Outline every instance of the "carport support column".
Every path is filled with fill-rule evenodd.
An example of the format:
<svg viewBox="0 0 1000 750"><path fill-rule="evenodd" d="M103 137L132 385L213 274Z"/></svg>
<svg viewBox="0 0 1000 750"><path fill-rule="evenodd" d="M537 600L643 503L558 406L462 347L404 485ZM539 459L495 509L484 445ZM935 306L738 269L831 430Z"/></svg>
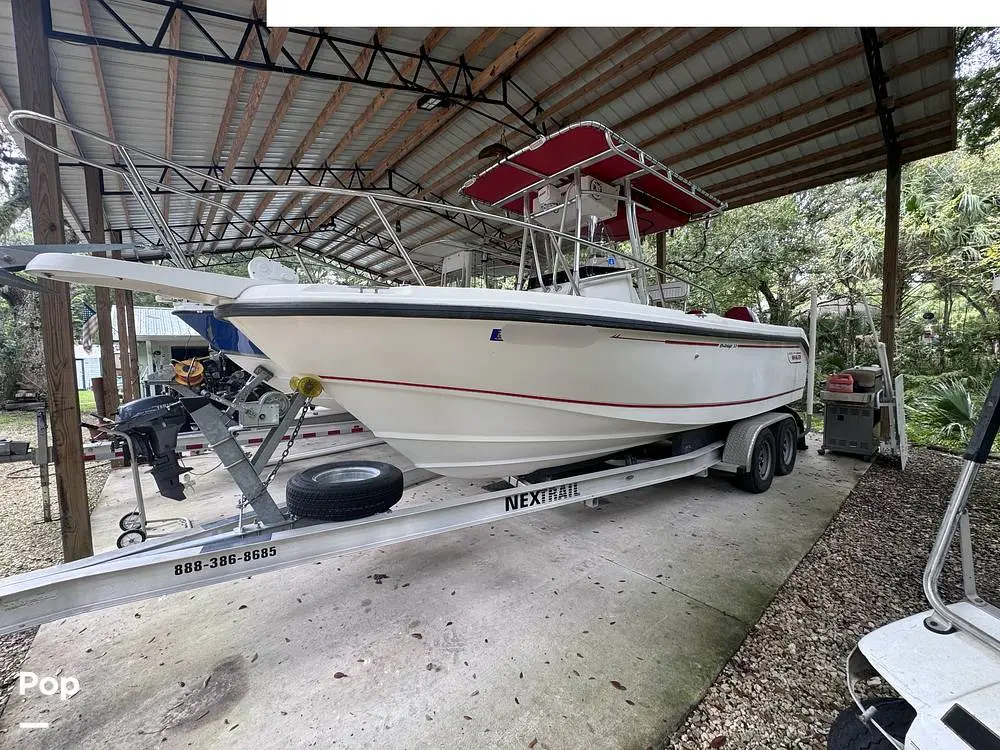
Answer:
<svg viewBox="0 0 1000 750"><path fill-rule="evenodd" d="M899 297L898 288L899 263L898 257L901 187L901 156L899 146L890 146L887 153L885 204L885 222L881 308L880 335L886 349L886 356L891 375L895 377L895 339L898 316L897 306ZM887 409L883 409L881 425L881 432L883 439L888 438L890 428Z"/></svg>
<svg viewBox="0 0 1000 750"><path fill-rule="evenodd" d="M895 336L897 321L898 283L898 254L900 215L901 181L901 165L900 152L898 148L890 148L888 153L886 175L884 252L883 256L881 314L881 338L886 347L888 361L890 368L894 369L895 347Z"/></svg>
<svg viewBox="0 0 1000 750"><path fill-rule="evenodd" d="M101 367L104 402L102 406L104 416L109 417L118 409L117 371L113 347L113 337L111 317L111 291L105 287L95 287L96 305L96 314L98 322L98 337L101 348ZM91 166L84 166L87 197L90 241L96 244L105 242L104 216L101 195L101 177L98 169ZM106 257L107 253L94 252L95 256Z"/></svg>
<svg viewBox="0 0 1000 750"><path fill-rule="evenodd" d="M660 232L655 235L656 240L656 266L658 270L658 283L663 284L665 281L665 275L661 272L665 265L666 243L666 232Z"/></svg>
<svg viewBox="0 0 1000 750"><path fill-rule="evenodd" d="M134 400L139 397L137 385L137 372L132 371L133 359L131 348L134 337L134 314L132 314L131 293L120 288L114 291L118 329L120 371L122 376L122 389L123 399L126 403ZM111 243L121 244L121 230L110 230ZM121 251L112 251L112 258L121 259Z"/></svg>
<svg viewBox="0 0 1000 750"><path fill-rule="evenodd" d="M48 405L54 448L56 482L64 560L69 562L93 555L86 478L84 468L73 344L73 331L68 284L42 279L40 303ZM36 0L11 0L20 94L20 106L50 116L54 115L53 97L48 43L45 34L45 16L48 10L47 4ZM57 155L25 141L31 201L33 238L36 244L61 244L65 242ZM25 126L43 142L56 143L55 126L32 121Z"/></svg>

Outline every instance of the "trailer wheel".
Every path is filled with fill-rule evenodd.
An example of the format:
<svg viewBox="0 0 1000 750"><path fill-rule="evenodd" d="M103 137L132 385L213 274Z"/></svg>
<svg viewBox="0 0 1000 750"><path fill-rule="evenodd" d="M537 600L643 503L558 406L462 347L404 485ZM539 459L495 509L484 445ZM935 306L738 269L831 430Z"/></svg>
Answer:
<svg viewBox="0 0 1000 750"><path fill-rule="evenodd" d="M328 463L306 469L292 476L286 488L286 502L289 512L301 517L330 521L343 521L361 518L386 511L398 502L402 495L403 487L403 475L401 470L388 463L372 461L353 461Z"/></svg>
<svg viewBox="0 0 1000 750"><path fill-rule="evenodd" d="M828 750L894 750L894 746L874 727L870 727L861 722L857 707L851 706L840 713L832 723L827 742ZM878 707L875 717L881 726L900 742L904 741L909 728L915 717L915 712L909 704L899 698L875 703Z"/></svg>
<svg viewBox="0 0 1000 750"><path fill-rule="evenodd" d="M784 420L774 427L776 443L775 475L784 476L789 474L793 471L796 461L798 446L798 429L793 417Z"/></svg>
<svg viewBox="0 0 1000 750"><path fill-rule="evenodd" d="M770 429L762 429L759 434L753 446L749 468L739 475L739 484L745 491L753 493L763 493L771 486L775 472L776 444L774 434Z"/></svg>
<svg viewBox="0 0 1000 750"><path fill-rule="evenodd" d="M145 532L141 529L132 529L124 532L117 538L116 546L120 549L136 544L140 544L145 541L147 537Z"/></svg>

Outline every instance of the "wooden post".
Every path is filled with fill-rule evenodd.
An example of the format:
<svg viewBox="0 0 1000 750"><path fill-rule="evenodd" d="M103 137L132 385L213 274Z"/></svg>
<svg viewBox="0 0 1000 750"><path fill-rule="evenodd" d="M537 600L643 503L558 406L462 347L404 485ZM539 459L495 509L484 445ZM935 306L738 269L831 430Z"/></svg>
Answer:
<svg viewBox="0 0 1000 750"><path fill-rule="evenodd" d="M880 337L885 346L887 362L890 372L884 374L884 378L895 377L895 337L898 320L898 275L899 271L898 254L900 215L901 180L901 162L899 147L890 147L887 154L885 205L885 222L881 308ZM890 434L890 423L888 408L883 408L880 429L882 440L888 439Z"/></svg>
<svg viewBox="0 0 1000 750"><path fill-rule="evenodd" d="M900 153L898 148L893 148L888 152L886 178L884 252L883 259L880 336L886 348L889 366L894 371L895 349L895 336L898 319L898 252L900 217L901 173Z"/></svg>
<svg viewBox="0 0 1000 750"><path fill-rule="evenodd" d="M126 321L128 326L129 356L129 374L131 379L134 396L137 399L142 397L138 359L136 332L136 325L134 309L133 294L132 290L127 290L125 295L126 309Z"/></svg>
<svg viewBox="0 0 1000 750"><path fill-rule="evenodd" d="M102 389L103 397L102 415L109 417L118 409L117 371L113 347L113 338L111 316L111 293L107 287L95 287L96 303L96 313L98 321L98 338L101 348L101 364L102 382L108 386ZM105 238L103 204L101 198L101 180L99 170L91 166L84 166L87 199L90 239L91 243L104 243ZM95 256L106 256L107 253L94 252Z"/></svg>
<svg viewBox="0 0 1000 750"><path fill-rule="evenodd" d="M56 482L64 560L69 562L93 555L87 488L84 467L73 341L73 331L68 284L42 279L40 301L49 411L53 436ZM54 115L49 49L45 32L45 5L37 0L11 0L21 107L50 116ZM35 244L60 244L65 242L57 155L26 141L33 235ZM56 143L55 127L32 121L27 127L43 142Z"/></svg>
<svg viewBox="0 0 1000 750"><path fill-rule="evenodd" d="M132 377L131 367L133 360L129 349L130 339L129 330L132 326L128 322L128 312L129 308L128 299L130 295L124 290L117 288L114 292L118 333L120 371L122 379L122 389L123 401L127 403L139 397L135 385L137 378ZM121 244L121 232L117 230L109 230L111 243ZM112 251L112 258L121 259L121 251Z"/></svg>
<svg viewBox="0 0 1000 750"><path fill-rule="evenodd" d="M665 282L665 275L659 272L661 270L665 267L666 239L666 232L660 232L655 235L656 239L656 266L658 270L658 277L659 283L662 284Z"/></svg>

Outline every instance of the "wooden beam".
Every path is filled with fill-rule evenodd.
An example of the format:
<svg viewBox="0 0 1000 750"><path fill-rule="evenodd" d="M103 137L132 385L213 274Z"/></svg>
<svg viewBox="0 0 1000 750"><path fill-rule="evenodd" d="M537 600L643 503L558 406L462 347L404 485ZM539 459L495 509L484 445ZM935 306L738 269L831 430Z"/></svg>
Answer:
<svg viewBox="0 0 1000 750"><path fill-rule="evenodd" d="M176 103L179 73L179 57L167 56L167 65L166 92L164 126L165 130L164 151L165 158L172 159L176 109ZM180 44L181 26L182 13L175 12L171 20L168 31L168 46L172 49L178 49ZM162 212L165 220L169 225L170 195L166 194L163 199L163 207ZM172 175L168 169L164 182L169 185Z"/></svg>
<svg viewBox="0 0 1000 750"><path fill-rule="evenodd" d="M238 65L234 71L222 116L220 120L212 155L211 163L216 165L220 161L225 143L228 137L229 127L235 114L247 69ZM194 220L191 232L188 238L188 242L193 242L196 232L200 229L205 204L198 202L195 206ZM240 59L245 60L249 59L255 54L258 44L256 35L251 34L241 54ZM253 0L251 8L251 15L258 18L264 16L263 0ZM202 240L206 239L203 233Z"/></svg>
<svg viewBox="0 0 1000 750"><path fill-rule="evenodd" d="M794 176L795 181L788 182L781 187L770 192L758 193L735 200L730 204L730 210L740 207L753 204L845 180L859 175L877 172L885 168L885 157L883 153L878 159L866 164L856 164L849 170L842 170L838 172L828 172L819 177L811 171ZM927 144L905 155L907 163L948 151L947 141Z"/></svg>
<svg viewBox="0 0 1000 750"><path fill-rule="evenodd" d="M799 144L871 119L875 114L875 105L869 104L842 113L778 138L715 160L684 172L686 178L695 180L709 174L713 174L736 165L749 162L770 154L778 152ZM938 94L951 85L949 80L917 91L896 101L897 109Z"/></svg>
<svg viewBox="0 0 1000 750"><path fill-rule="evenodd" d="M326 102L288 160L290 167L279 172L278 182L288 183L293 172L292 168L299 165L331 117L339 108L352 89L352 84L344 82L340 84ZM371 62L374 54L374 49L366 48L358 55L353 64L354 70L365 70ZM273 193L263 194L254 211L254 220L260 220L264 212L277 195ZM278 209L278 216L287 216L293 207L302 200L302 194L294 194ZM376 29L375 36L376 40L384 43L392 29L383 27Z"/></svg>
<svg viewBox="0 0 1000 750"><path fill-rule="evenodd" d="M255 152L253 159L253 164L262 164L267 157L270 147L299 89L304 78L300 76L290 76L283 90L277 106L272 114L267 127ZM304 47L297 60L298 67L305 68L313 57L320 42L319 37L310 37ZM254 207L253 218L258 220L266 207L273 198L273 195L263 194ZM229 206L231 210L237 210L247 194L236 193L230 201ZM248 185L251 180L252 175L245 180ZM238 242L235 249L239 249L242 242Z"/></svg>
<svg viewBox="0 0 1000 750"><path fill-rule="evenodd" d="M124 403L128 403L139 397L135 386L136 378L132 377L131 366L132 360L129 350L129 327L127 312L127 294L125 289L115 289L114 293L119 351L118 357L122 383L122 397ZM110 230L109 235L113 244L121 243L121 230ZM122 259L121 251L116 250L111 252L114 259Z"/></svg>
<svg viewBox="0 0 1000 750"><path fill-rule="evenodd" d="M44 293L40 295L41 326L46 369L47 403L54 445L55 471L64 561L69 562L93 555L87 487L83 458L79 406L76 382L69 286L65 283L40 280ZM50 116L54 115L49 49L45 32L43 5L36 0L12 0L12 12L21 107ZM59 169L57 155L30 142L26 142L33 236L35 244L62 244L64 240ZM26 129L43 142L56 144L55 126L34 121L26 124Z"/></svg>
<svg viewBox="0 0 1000 750"><path fill-rule="evenodd" d="M885 225L884 234L880 337L885 346L890 370L893 377L896 373L894 365L895 351L895 337L900 301L898 284L899 272L898 253L900 218L901 174L902 165L900 147L889 149L886 159Z"/></svg>
<svg viewBox="0 0 1000 750"><path fill-rule="evenodd" d="M736 201L757 193L767 192L814 177L820 179L833 170L839 174L864 174L864 171L858 172L860 166L884 160L886 153L880 132L878 143L867 150L831 161L811 165L805 170L779 176L770 180L745 185L743 189L734 191L725 197ZM899 140L901 150L911 150L924 149L927 145L947 138L947 124L943 129L940 125L936 131ZM856 148L861 141L850 144Z"/></svg>
<svg viewBox="0 0 1000 750"><path fill-rule="evenodd" d="M815 64L808 64L793 74L756 89L744 96L717 107L712 107L702 114L673 127L663 131L641 143L641 147L647 150L686 131L763 100L778 92L818 76L822 73L836 68L863 55L863 45L859 43L846 48L838 53ZM893 29L885 34L886 42L902 39L918 30L912 28Z"/></svg>
<svg viewBox="0 0 1000 750"><path fill-rule="evenodd" d="M643 109L618 123L614 128L617 132L621 132L646 119L674 106L690 97L748 69L771 57L787 48L804 40L820 31L816 28L795 29L785 36L758 51L707 77L697 80L694 84L671 95L665 99Z"/></svg>
<svg viewBox="0 0 1000 750"><path fill-rule="evenodd" d="M103 74L103 69L99 54L99 47L92 44L89 48L101 102L109 137L113 140L118 140L115 128L106 85ZM89 9L89 0L80 0L80 9L85 31L89 35L94 36L94 28ZM127 225L132 225L127 198L123 194L121 201ZM112 148L111 153L112 161L118 161L117 157ZM124 189L124 185L119 177L119 189Z"/></svg>
<svg viewBox="0 0 1000 750"><path fill-rule="evenodd" d="M136 399L141 398L142 394L138 364L138 354L133 294L132 290L126 290L125 297L126 317L128 346L129 366L129 376L132 383L132 390Z"/></svg>
<svg viewBox="0 0 1000 750"><path fill-rule="evenodd" d="M565 116L565 122L577 122L584 112L594 112L607 104L620 98L634 89L655 79L678 64L711 47L736 31L736 28L717 28L704 33L677 50L664 59L624 81L616 82L612 89L596 99L583 105ZM689 30L681 29L682 33Z"/></svg>
<svg viewBox="0 0 1000 750"><path fill-rule="evenodd" d="M98 338L101 348L101 373L104 386L103 390L104 402L101 406L104 415L110 417L118 408L117 370L114 357L111 315L111 293L107 287L96 286L95 290L98 327ZM104 214L100 188L100 172L95 166L84 166L86 192L87 196L90 242L97 244L105 242ZM95 251L94 256L105 257L107 253Z"/></svg>
<svg viewBox="0 0 1000 750"><path fill-rule="evenodd" d="M553 32L551 28L531 28L505 50L473 79L469 85L470 91L474 94L487 90ZM379 180L386 172L423 144L435 133L459 114L460 108L448 108L439 110L433 114L414 132L410 134L368 174L371 181ZM340 198L318 214L317 218L313 223L313 227L320 225L346 207L354 199L348 198ZM471 55L466 55L466 59L472 59ZM307 208L306 215L310 213Z"/></svg>
<svg viewBox="0 0 1000 750"><path fill-rule="evenodd" d="M375 96L334 147L318 164L333 164L364 129L372 119L385 105L396 91L392 89L382 89ZM430 55L451 29L448 28L434 28L425 39L421 46ZM404 78L411 78L417 71L421 60L414 58L404 63L399 72ZM301 194L291 196L283 207L281 215L299 203L305 197ZM323 177L322 168L313 171L312 178L322 183ZM392 80L399 80L398 74ZM242 241L236 247L242 246Z"/></svg>
<svg viewBox="0 0 1000 750"><path fill-rule="evenodd" d="M821 150L793 160L783 161L771 167L754 171L749 175L743 175L720 182L705 185L704 189L714 195L725 200L750 182L762 180L799 169L806 166L828 161L831 158L869 146L874 146L884 143L880 133L875 133L847 143L839 144L833 147ZM948 121L948 112L941 112L907 123L904 131L901 135L910 139L930 128L940 127Z"/></svg>
<svg viewBox="0 0 1000 750"><path fill-rule="evenodd" d="M258 71L250 89L237 129L230 146L228 156L220 179L225 182L230 179L244 148L248 136L255 119L271 77L270 71ZM288 34L288 28L277 28L272 30L267 42L266 52L268 59L276 59ZM218 212L218 207L213 205L209 209L205 224L212 225ZM219 243L217 239L210 244L209 252L213 251ZM236 194L234 202L238 202L240 194ZM226 228L219 234L224 237ZM226 221L231 217L224 215Z"/></svg>
<svg viewBox="0 0 1000 750"><path fill-rule="evenodd" d="M364 163L373 157L395 134L399 132L416 116L421 112L415 100L357 157L357 163ZM486 48L502 34L503 28L487 28L476 37L463 51L461 57L467 60L472 60L479 56ZM318 195L313 198L303 212L303 216L308 216L316 212L321 204L328 199L324 196ZM349 203L349 199L336 199L327 215L322 221L314 222L312 226L317 226ZM442 81L450 86L459 72L453 68L442 73ZM450 113L446 110L441 110L431 116L424 124L438 122ZM384 170L369 179L373 182L383 176ZM292 205L305 196L293 196ZM387 164L385 159L380 166Z"/></svg>
<svg viewBox="0 0 1000 750"><path fill-rule="evenodd" d="M760 120L738 130L728 133L725 139L696 146L670 156L667 163L678 165L700 155L722 149L728 145L773 128L779 125L862 93L870 88L870 81L866 78L843 86L831 92L813 98L796 106ZM943 59L943 54L947 50L934 50L895 67L889 73L890 79L919 70ZM717 164L723 164L732 157L723 157L706 165L684 170L685 175L695 178L718 170ZM867 119L876 114L876 105L873 103L850 111L860 113L860 119ZM837 118L833 117L828 120L832 122ZM897 101L897 107L904 106ZM848 113L844 113L840 116L847 117ZM737 152L737 157L744 152Z"/></svg>

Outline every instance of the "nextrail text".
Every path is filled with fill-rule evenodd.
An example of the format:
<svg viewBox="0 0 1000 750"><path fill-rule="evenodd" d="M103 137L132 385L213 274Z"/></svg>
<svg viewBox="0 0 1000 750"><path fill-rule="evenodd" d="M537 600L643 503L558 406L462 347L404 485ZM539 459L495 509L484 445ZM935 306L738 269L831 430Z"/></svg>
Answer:
<svg viewBox="0 0 1000 750"><path fill-rule="evenodd" d="M532 506L562 500L580 497L578 483L572 482L565 484L540 490L533 490L512 495L505 496L505 512L522 509Z"/></svg>

